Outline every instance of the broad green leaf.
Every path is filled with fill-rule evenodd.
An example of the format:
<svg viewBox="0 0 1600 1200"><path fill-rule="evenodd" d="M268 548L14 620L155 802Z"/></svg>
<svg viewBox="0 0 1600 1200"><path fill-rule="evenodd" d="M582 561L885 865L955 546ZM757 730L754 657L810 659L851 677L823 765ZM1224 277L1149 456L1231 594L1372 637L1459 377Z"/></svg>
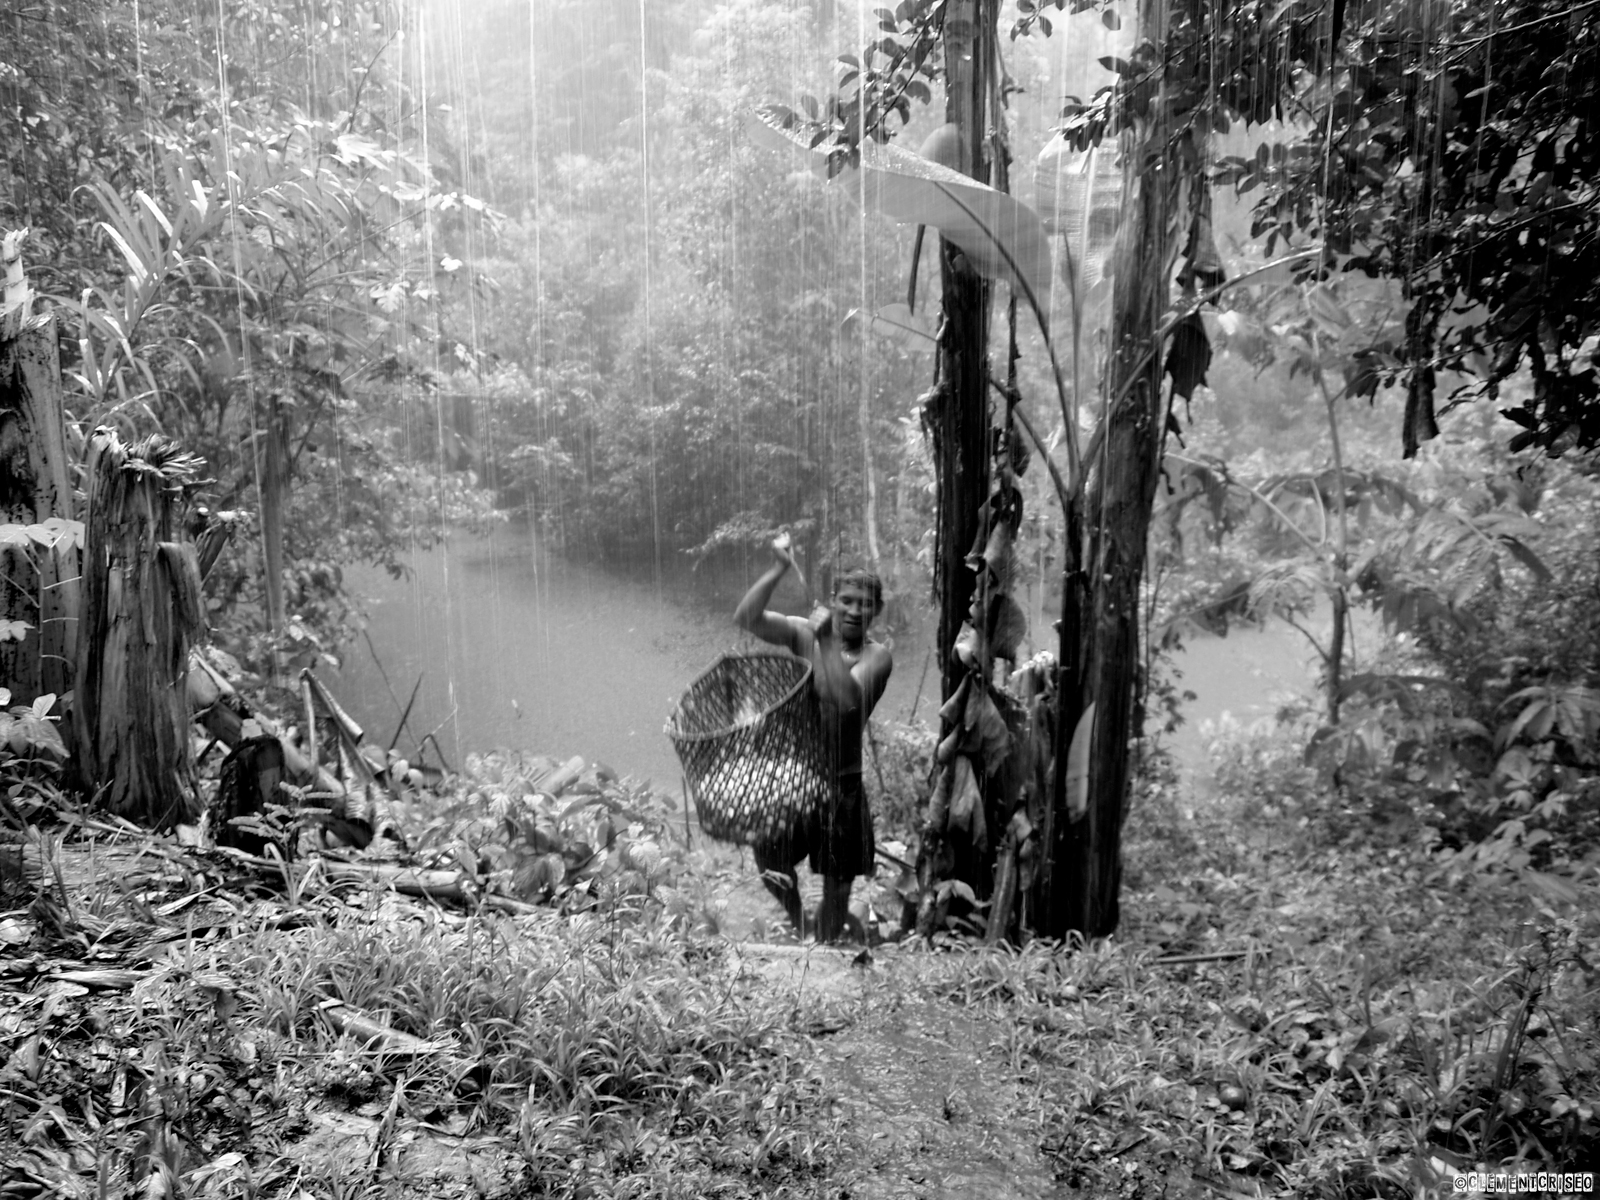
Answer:
<svg viewBox="0 0 1600 1200"><path fill-rule="evenodd" d="M1078 151L1059 134L1047 143L1035 163L1035 206L1048 232L1059 234L1066 240L1076 272L1078 286L1087 290L1104 276L1120 218L1122 190L1122 170L1117 153L1109 145Z"/></svg>
<svg viewBox="0 0 1600 1200"><path fill-rule="evenodd" d="M1500 542L1509 553L1532 572L1541 582L1548 583L1553 579L1552 573L1542 560L1526 543L1515 537L1508 535L1501 535Z"/></svg>
<svg viewBox="0 0 1600 1200"><path fill-rule="evenodd" d="M1320 328L1331 337L1337 338L1354 326L1353 318L1340 302L1332 288L1326 284L1319 284L1306 291L1307 307Z"/></svg>
<svg viewBox="0 0 1600 1200"><path fill-rule="evenodd" d="M1513 744L1525 736L1528 741L1535 743L1545 740L1553 729L1557 710L1546 695L1542 695L1526 705L1509 726L1503 729L1498 740L1502 746Z"/></svg>
<svg viewBox="0 0 1600 1200"><path fill-rule="evenodd" d="M155 202L146 192L141 189L135 193L135 198L151 215L164 234L170 239L173 235L173 225Z"/></svg>
<svg viewBox="0 0 1600 1200"><path fill-rule="evenodd" d="M150 275L149 270L122 233L108 223L102 222L101 227L108 235L124 258L133 277L141 287L148 282Z"/></svg>
<svg viewBox="0 0 1600 1200"><path fill-rule="evenodd" d="M78 520L56 517L50 517L41 522L40 526L49 535L51 547L82 548L84 535L84 523Z"/></svg>
<svg viewBox="0 0 1600 1200"><path fill-rule="evenodd" d="M1521 873L1525 881L1546 897L1559 903L1577 905L1582 899L1581 893L1567 880L1562 877L1525 867Z"/></svg>
<svg viewBox="0 0 1600 1200"><path fill-rule="evenodd" d="M1204 385L1212 356L1211 348L1203 323L1198 314L1191 313L1173 328L1164 369L1171 378L1173 393L1187 400L1191 398L1196 387Z"/></svg>

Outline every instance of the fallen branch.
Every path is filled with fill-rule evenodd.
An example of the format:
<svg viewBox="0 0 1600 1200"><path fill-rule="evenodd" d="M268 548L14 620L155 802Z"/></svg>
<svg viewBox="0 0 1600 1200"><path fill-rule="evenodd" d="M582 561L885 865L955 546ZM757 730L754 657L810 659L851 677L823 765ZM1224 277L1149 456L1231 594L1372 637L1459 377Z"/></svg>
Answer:
<svg viewBox="0 0 1600 1200"><path fill-rule="evenodd" d="M1184 965L1241 960L1250 956L1251 951L1223 951L1216 952L1164 957L1152 960L1151 965L1160 966Z"/></svg>
<svg viewBox="0 0 1600 1200"><path fill-rule="evenodd" d="M122 989L131 987L145 977L143 972L123 969L105 968L101 969L77 969L53 971L48 977L55 981L70 983L90 988L105 989Z"/></svg>
<svg viewBox="0 0 1600 1200"><path fill-rule="evenodd" d="M428 1041L395 1029L368 1015L337 1000L328 1000L319 1005L320 1011L337 1032L360 1039L366 1047L387 1055L413 1057L449 1053L452 1048L449 1044Z"/></svg>
<svg viewBox="0 0 1600 1200"><path fill-rule="evenodd" d="M895 866L907 871L915 870L913 865L904 859L888 852L879 847L875 847L876 857L886 861Z"/></svg>
<svg viewBox="0 0 1600 1200"><path fill-rule="evenodd" d="M533 782L535 790L556 799L581 776L587 765L582 756L573 756L550 774Z"/></svg>
<svg viewBox="0 0 1600 1200"><path fill-rule="evenodd" d="M324 860L324 872L331 881L364 884L371 887L392 890L402 894L437 900L448 900L460 903L476 904L481 896L472 877L461 871L415 869L388 864L370 864L337 863Z"/></svg>
<svg viewBox="0 0 1600 1200"><path fill-rule="evenodd" d="M533 915L550 910L541 906L528 903L511 897L498 894L487 894L482 897L482 906L519 916Z"/></svg>
<svg viewBox="0 0 1600 1200"><path fill-rule="evenodd" d="M500 893L480 893L472 876L461 871L417 869L391 864L365 864L316 858L322 873L330 883L354 884L425 899L481 906L518 916L534 915L547 909ZM279 860L269 859L234 848L218 847L219 852L245 865L276 875L284 870L285 864Z"/></svg>

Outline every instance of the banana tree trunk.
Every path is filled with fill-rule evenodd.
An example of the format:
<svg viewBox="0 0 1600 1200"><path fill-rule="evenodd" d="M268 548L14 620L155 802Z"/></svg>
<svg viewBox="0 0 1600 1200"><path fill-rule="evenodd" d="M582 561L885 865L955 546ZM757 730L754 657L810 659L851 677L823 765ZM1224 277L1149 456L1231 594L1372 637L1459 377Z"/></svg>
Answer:
<svg viewBox="0 0 1600 1200"><path fill-rule="evenodd" d="M89 456L82 606L77 642L77 684L73 711L79 784L101 807L138 823L156 827L192 820L199 814L189 733L187 681L190 646L202 631L204 610L198 562L193 545L176 539L187 497L198 476L199 460L157 435L130 446L105 429L92 438Z"/></svg>
<svg viewBox="0 0 1600 1200"><path fill-rule="evenodd" d="M68 472L57 339L53 315L32 315L31 295L21 261L21 234L10 234L4 241L5 300L0 309L0 523L39 526L52 518L71 519L73 502ZM53 548L38 544L3 555L6 563L0 573L0 618L24 622L31 627L21 640L0 640L0 682L11 691L14 703L30 703L38 694L64 694L72 689L71 659L78 604L76 540L64 537Z"/></svg>
<svg viewBox="0 0 1600 1200"><path fill-rule="evenodd" d="M990 424L988 404L988 330L992 290L953 243L941 238L942 332L938 349L939 382L925 402L924 420L932 435L938 501L935 588L940 612L936 642L943 700L950 701L971 671L954 653L964 623L973 618L977 579L965 560L981 531L983 507L990 491ZM953 876L982 898L992 887L994 845L974 831L983 827L981 810L974 823L970 810L982 807L987 771L969 756L944 759L923 828L916 869L922 891L917 928L931 934L949 900L947 888L941 902L937 885ZM946 119L955 132L957 170L988 183L991 168L984 145L997 14L997 0L955 0L945 21L943 54L946 65ZM941 723L941 743L961 724L962 715L946 704Z"/></svg>
<svg viewBox="0 0 1600 1200"><path fill-rule="evenodd" d="M963 623L968 619L976 580L964 560L979 532L981 508L989 491L988 330L992 289L953 243L940 238L943 336L938 349L941 385L931 423L934 432L938 510L936 581L940 615L937 640L942 698L948 700L966 674L952 652ZM946 120L957 130L959 171L987 183L990 167L983 152L983 129L989 85L986 75L996 17L994 0L956 0L945 22L944 59L947 65Z"/></svg>
<svg viewBox="0 0 1600 1200"><path fill-rule="evenodd" d="M1115 280L1102 461L1089 463L1084 526L1088 534L1088 554L1082 578L1067 578L1062 625L1063 641L1074 634L1075 646L1064 646L1052 816L1051 893L1043 907L1041 932L1054 936L1106 937L1119 921L1122 825L1127 806L1136 697L1141 686L1138 630L1141 588L1165 416L1158 324L1169 304L1180 198L1180 160L1165 113L1164 93L1156 94L1147 116L1125 135L1123 206ZM1076 797L1070 750L1081 717L1093 705L1084 786ZM1143 0L1140 13L1140 38L1162 43L1165 8L1159 0Z"/></svg>

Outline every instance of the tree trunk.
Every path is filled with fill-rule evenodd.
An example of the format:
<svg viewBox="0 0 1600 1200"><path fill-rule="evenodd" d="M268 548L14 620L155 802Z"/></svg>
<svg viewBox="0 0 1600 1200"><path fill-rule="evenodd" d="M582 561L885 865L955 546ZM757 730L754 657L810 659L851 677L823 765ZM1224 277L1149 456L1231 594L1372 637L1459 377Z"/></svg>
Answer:
<svg viewBox="0 0 1600 1200"><path fill-rule="evenodd" d="M284 553L284 516L287 484L284 448L285 432L278 402L275 398L269 402L261 470L260 497L264 568L264 594L268 627L275 640L281 634L285 623L285 605L283 585ZM274 675L277 674L277 653L274 649Z"/></svg>
<svg viewBox="0 0 1600 1200"><path fill-rule="evenodd" d="M1122 827L1130 781L1130 739L1141 732L1134 728L1134 701L1140 686L1138 631L1140 593L1165 415L1158 324L1169 300L1179 196L1179 158L1165 117L1165 96L1159 92L1149 105L1150 116L1125 135L1123 213L1115 281L1102 462L1087 462L1088 606L1072 611L1076 581L1069 579L1063 614L1063 640L1080 613L1088 617L1077 632L1075 662L1064 662L1055 777L1051 926L1040 932L1098 937L1112 934L1119 920ZM1079 813L1068 811L1068 754L1078 715L1095 705L1088 761L1087 802ZM1162 45L1165 7L1157 0L1143 0L1140 13L1140 37Z"/></svg>
<svg viewBox="0 0 1600 1200"><path fill-rule="evenodd" d="M858 172L860 212L858 221L860 262L859 267L861 327L862 333L858 347L858 398L857 413L861 452L863 495L863 523L869 567L874 574L882 576L881 554L878 533L878 498L872 451L872 429L870 399L870 363L866 330L870 322L870 298L868 286L867 226L869 209L866 194L866 172ZM859 77L863 96L866 84L865 75Z"/></svg>
<svg viewBox="0 0 1600 1200"><path fill-rule="evenodd" d="M5 302L0 309L0 522L35 526L51 519L71 519L73 500L69 479L56 332L53 315L31 315L31 298L21 260L21 235L11 233L4 241ZM78 603L76 540L67 538L53 548L37 544L4 555L5 567L0 572L0 618L23 621L32 627L21 641L0 641L0 682L11 691L13 703L29 703L42 693L64 694L72 689L71 653Z"/></svg>
<svg viewBox="0 0 1600 1200"><path fill-rule="evenodd" d="M103 429L92 438L88 466L88 518L85 531L83 596L77 643L77 684L73 711L79 782L98 804L135 822L158 827L194 819L200 809L194 786L187 681L190 645L203 628L203 596L194 545L175 540L189 489L194 485L200 462L157 435L130 447Z"/></svg>
<svg viewBox="0 0 1600 1200"><path fill-rule="evenodd" d="M970 667L954 653L964 623L978 620L983 599L967 557L983 533L983 515L990 488L989 382L987 340L992 289L955 245L941 238L942 332L937 352L939 382L926 401L923 419L932 436L938 498L935 585L940 614L936 642L943 700L949 702L971 676L968 692L988 686L983 663ZM981 755L965 747L955 755L943 754L922 831L916 870L922 892L916 925L923 936L932 935L948 907L952 875L984 899L992 889L995 846L1003 830L988 831L988 775ZM988 183L991 165L984 151L997 13L997 0L957 0L945 21L943 55L947 65L946 118L957 132L957 170ZM940 743L959 741L965 706L947 704L941 714Z"/></svg>
<svg viewBox="0 0 1600 1200"><path fill-rule="evenodd" d="M1041 857L1035 875L1035 931L1050 938L1065 938L1073 928L1070 892L1072 862L1066 848L1074 817L1067 804L1069 751L1084 708L1082 682L1085 676L1083 657L1087 647L1083 632L1089 604L1088 582L1082 567L1083 527L1075 495L1063 514L1061 619L1058 624L1058 655L1055 692L1055 720L1048 793L1038 834Z"/></svg>
<svg viewBox="0 0 1600 1200"><path fill-rule="evenodd" d="M1344 463L1336 402L1328 387L1322 368L1322 348L1314 330L1311 336L1315 366L1315 378L1325 404L1328 420L1335 477L1335 508L1337 516L1337 541L1331 564L1330 585L1332 624L1327 663L1326 689L1329 724L1336 727L1341 721L1344 658L1348 617L1349 523Z"/></svg>
<svg viewBox="0 0 1600 1200"><path fill-rule="evenodd" d="M941 697L948 700L966 674L952 653L963 622L969 619L975 577L964 561L980 529L981 509L989 491L988 334L991 289L953 244L941 238L940 251L944 335L939 346L942 410L933 416L938 502L936 581L940 614L936 646L941 669ZM989 86L985 77L991 58L997 13L994 0L959 0L951 6L945 25L944 60L947 65L946 119L959 130L959 170L985 183L990 168L981 149Z"/></svg>

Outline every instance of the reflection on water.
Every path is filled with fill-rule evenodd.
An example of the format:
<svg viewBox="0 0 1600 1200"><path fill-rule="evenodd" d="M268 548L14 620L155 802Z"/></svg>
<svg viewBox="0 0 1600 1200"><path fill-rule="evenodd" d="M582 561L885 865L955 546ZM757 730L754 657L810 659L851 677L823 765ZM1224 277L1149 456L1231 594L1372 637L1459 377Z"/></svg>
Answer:
<svg viewBox="0 0 1600 1200"><path fill-rule="evenodd" d="M563 561L540 549L525 529L506 527L483 539L453 534L447 549L413 556L411 577L397 582L376 568L351 569L346 579L366 603L376 660L363 638L346 648L337 691L374 739L387 743L420 673L423 683L398 748L409 752L423 734L434 730L452 766L459 767L465 753L506 747L563 757L579 755L679 791L678 761L662 731L670 707L700 669L741 640L728 615L697 612L657 593L654 588Z"/></svg>

